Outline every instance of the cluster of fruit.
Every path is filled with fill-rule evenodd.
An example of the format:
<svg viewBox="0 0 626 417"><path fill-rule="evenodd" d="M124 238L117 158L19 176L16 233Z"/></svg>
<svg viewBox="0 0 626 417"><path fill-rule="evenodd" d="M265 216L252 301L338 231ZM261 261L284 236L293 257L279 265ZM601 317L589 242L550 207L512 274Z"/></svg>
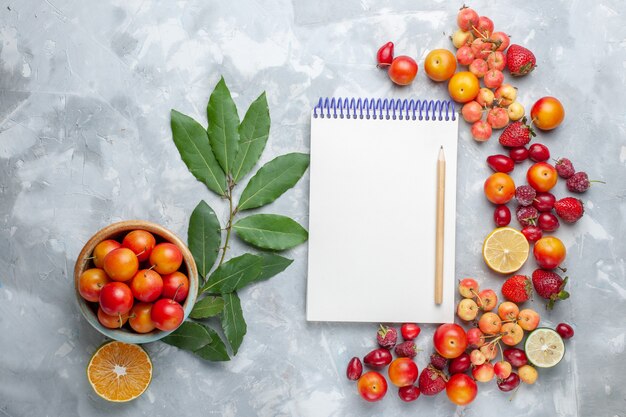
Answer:
<svg viewBox="0 0 626 417"><path fill-rule="evenodd" d="M496 205L493 216L495 225L499 228L504 228L511 235L517 234L516 230L505 227L510 224L512 215L507 203L517 201L515 216L521 228L521 233L529 244L534 244L533 253L536 261L540 268L533 273L533 282L535 289L540 296L549 300L548 307L551 308L556 300L568 298L568 293L562 290L567 281L551 270L557 268L565 260L566 250L562 242L555 236L544 236L544 233L552 233L558 230L561 222L574 223L581 219L584 213L584 205L580 199L572 197L557 198L551 192L560 178L565 179L567 188L570 192L583 193L592 185L584 171L576 172L571 161L566 158L557 159L554 165L550 163L550 151L544 144L534 143L527 147L534 135L533 129L522 120L511 123L503 132L499 139L500 144L508 150L508 155L498 154L487 157L487 165L495 172L487 178L484 184L484 194L489 201ZM543 120L543 125L552 128L559 125L548 124L548 120L562 120L562 106L554 97L544 97L536 103L531 112L532 120ZM520 257L514 262L503 262L508 268L502 268L502 252L497 256L489 255L484 245L484 253L486 262L494 271L506 274L517 271L527 259L524 251L520 251ZM528 159L533 162L526 173L527 184L516 186L509 174L517 165ZM557 108L557 117L551 119L546 112ZM511 245L501 245L501 250L509 250Z"/></svg>
<svg viewBox="0 0 626 417"><path fill-rule="evenodd" d="M97 304L97 316L100 323L107 328L121 328L128 322L131 330L138 333L148 333L156 329L167 331L176 329L184 320L184 311L181 305L187 297L189 290L189 279L180 269L183 262L183 255L177 246L168 242L157 243L154 234L144 230L134 230L125 235L121 242L111 239L104 240L96 246L90 259L94 267L86 270L79 278L79 294L86 300Z"/></svg>
<svg viewBox="0 0 626 417"><path fill-rule="evenodd" d="M456 59L459 65L468 66L468 71L459 72L452 77L448 86L449 95L456 101L464 104L461 114L466 122L472 123L471 132L476 141L485 141L490 138L494 129L501 129L508 125L510 121L520 120L525 114L524 106L517 101L517 89L510 84L504 83L504 70L507 69L512 76L523 76L535 69L536 59L532 52L520 45L510 45L510 36L502 32L495 32L493 20L485 16L479 16L475 10L464 6L457 15L458 30L451 37L453 45L457 48ZM479 86L482 79L484 87Z"/></svg>
<svg viewBox="0 0 626 417"><path fill-rule="evenodd" d="M405 342L397 345L397 329L381 325L376 337L380 347L367 354L362 361L357 357L352 358L347 366L346 375L349 380L356 381L359 394L366 400L372 402L382 400L388 388L387 380L379 371L388 366L388 378L398 389L398 395L403 401L412 402L422 395L433 396L445 390L450 401L457 405L467 405L475 399L478 391L477 382L489 382L495 378L499 389L506 392L513 390L522 382L534 384L538 376L537 367L550 367L556 365L563 357L565 348L562 340L573 337L573 330L568 324L560 323L556 332L548 328L538 328L540 318L539 314L530 309L520 311L516 304L509 302L500 303L497 314L491 312L497 304L497 297L491 289L478 292L478 286L474 280L465 279L458 288L467 301L475 303L472 309L459 308L459 316L465 320L465 313L475 318L479 309L484 311L477 326L467 332L458 324L443 324L438 327L433 336L435 352L431 354L429 363L419 374L418 365L411 359L416 355L417 349L413 341L420 332L419 326L413 323L406 323L400 328ZM522 341L524 330L530 331L524 350L512 347L502 350L500 342L511 347ZM363 373L363 363L374 370ZM391 350L395 347L397 358L393 359ZM492 364L499 353L502 359Z"/></svg>
<svg viewBox="0 0 626 417"><path fill-rule="evenodd" d="M498 297L492 289L479 290L479 284L472 278L466 278L460 281L459 292L463 298L457 306L457 316L467 322L477 320L477 327L473 327L467 332L468 344L473 349L469 354L465 353L461 355L462 361L471 363L473 377L480 382L487 382L496 377L499 388L503 391L509 391L517 387L521 381L531 385L536 381L538 374L535 367L546 368L554 366L562 359L564 352L564 344L558 339L570 339L575 332L567 323L561 323L557 326L555 335L553 329L539 328L540 314L531 308L520 309L518 305L528 300L531 293L531 285L527 277L517 274L506 281L502 287L502 294L508 300L498 304ZM513 348L523 340L525 331L530 332L523 349ZM489 361L496 359L498 351L502 351L501 360L493 364ZM500 343L511 347L503 350ZM540 334L545 339L538 338L532 334ZM517 368L517 373L511 371L513 367ZM528 364L529 358L534 367ZM546 343L547 338L551 339L550 343ZM536 344L541 344L537 350Z"/></svg>
<svg viewBox="0 0 626 417"><path fill-rule="evenodd" d="M413 359L416 355L418 350L414 341L421 332L420 327L414 323L406 323L401 326L401 332L404 342L397 344L398 334L396 328L381 325L377 333L377 340L379 347L365 355L362 362L357 356L352 358L347 367L347 378L353 381L357 381L357 389L362 398L371 402L378 401L385 396L388 386L387 381L383 375L379 372L388 366L388 378L398 389L398 395L404 401L410 402L418 398L420 394L420 389L414 385L418 377L418 368ZM374 370L363 373L363 363ZM397 358L393 359L391 350L394 349Z"/></svg>

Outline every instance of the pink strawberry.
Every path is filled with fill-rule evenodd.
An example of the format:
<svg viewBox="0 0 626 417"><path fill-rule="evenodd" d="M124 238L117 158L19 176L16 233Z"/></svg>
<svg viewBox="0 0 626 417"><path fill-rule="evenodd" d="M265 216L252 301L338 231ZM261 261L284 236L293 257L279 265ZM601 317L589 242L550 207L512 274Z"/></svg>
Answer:
<svg viewBox="0 0 626 417"><path fill-rule="evenodd" d="M573 223L579 220L583 216L584 212L584 206L581 200L571 197L567 197L559 200L555 202L554 207L557 215L564 221L569 223Z"/></svg>
<svg viewBox="0 0 626 417"><path fill-rule="evenodd" d="M529 143L532 137L536 135L532 128L526 124L527 119L523 118L521 121L517 121L509 124L502 133L499 138L500 144L506 147L521 147Z"/></svg>
<svg viewBox="0 0 626 417"><path fill-rule="evenodd" d="M519 45L513 44L508 48L507 55L507 67L512 76L522 76L531 72L536 67L536 59L533 53L526 48Z"/></svg>
<svg viewBox="0 0 626 417"><path fill-rule="evenodd" d="M430 396L438 394L446 388L447 377L442 371L438 370L431 365L423 369L419 377L419 387L422 394L425 395Z"/></svg>
<svg viewBox="0 0 626 417"><path fill-rule="evenodd" d="M532 206L525 206L519 205L516 211L516 217L520 224L524 227L532 225L536 225L537 219L539 215L537 209Z"/></svg>
<svg viewBox="0 0 626 417"><path fill-rule="evenodd" d="M568 278L563 278L554 272L541 269L536 269L532 275L532 280L536 293L542 297L549 300L547 305L547 309L552 309L556 301L569 298L569 293L563 289L567 282Z"/></svg>
<svg viewBox="0 0 626 417"><path fill-rule="evenodd" d="M388 327L381 324L379 329L377 333L377 339L378 343L381 347L389 349L393 348L396 344L397 340L397 330L392 327Z"/></svg>
<svg viewBox="0 0 626 417"><path fill-rule="evenodd" d="M527 301L530 297L532 293L532 285L530 280L527 276L521 275L514 275L505 281L502 287L502 294L506 299L515 303L521 303Z"/></svg>
<svg viewBox="0 0 626 417"><path fill-rule="evenodd" d="M448 362L448 360L437 353L435 351L430 357L430 364L434 367L439 370L443 370L446 366Z"/></svg>
<svg viewBox="0 0 626 417"><path fill-rule="evenodd" d="M412 358L416 356L418 349L413 341L406 341L399 344L395 347L395 352L398 357L405 357Z"/></svg>

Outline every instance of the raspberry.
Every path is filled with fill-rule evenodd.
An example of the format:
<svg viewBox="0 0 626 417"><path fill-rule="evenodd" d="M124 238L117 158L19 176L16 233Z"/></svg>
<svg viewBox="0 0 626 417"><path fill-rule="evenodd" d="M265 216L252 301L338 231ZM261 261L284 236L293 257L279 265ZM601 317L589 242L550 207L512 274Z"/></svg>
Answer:
<svg viewBox="0 0 626 417"><path fill-rule="evenodd" d="M447 364L448 360L437 353L433 353L430 358L430 362L435 369L443 370Z"/></svg>
<svg viewBox="0 0 626 417"><path fill-rule="evenodd" d="M523 206L519 205L516 211L516 217L520 224L524 227L532 225L535 225L538 217L538 213L537 209L532 206Z"/></svg>
<svg viewBox="0 0 626 417"><path fill-rule="evenodd" d="M571 176L575 174L575 170L572 163L569 159L565 158L561 158L556 162L555 167L559 176L562 178L567 179L571 177Z"/></svg>
<svg viewBox="0 0 626 417"><path fill-rule="evenodd" d="M566 180L566 185L569 191L579 193L585 192L590 186L590 182L586 173L581 171L574 174Z"/></svg>
<svg viewBox="0 0 626 417"><path fill-rule="evenodd" d="M395 352L398 357L405 357L412 358L416 356L417 352L417 347L413 341L406 341L399 344L395 348Z"/></svg>
<svg viewBox="0 0 626 417"><path fill-rule="evenodd" d="M516 188L515 196L520 205L525 206L530 206L533 202L536 195L536 191L532 187L528 185L523 185Z"/></svg>
<svg viewBox="0 0 626 417"><path fill-rule="evenodd" d="M397 330L392 327L388 327L381 324L377 333L377 339L378 343L381 347L389 349L393 348L396 344L397 340Z"/></svg>

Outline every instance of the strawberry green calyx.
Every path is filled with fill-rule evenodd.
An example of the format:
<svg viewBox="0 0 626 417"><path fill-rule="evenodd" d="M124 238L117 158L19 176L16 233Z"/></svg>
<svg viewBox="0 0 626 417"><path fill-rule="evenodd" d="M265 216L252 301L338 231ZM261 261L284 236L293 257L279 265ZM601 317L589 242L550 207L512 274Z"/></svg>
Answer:
<svg viewBox="0 0 626 417"><path fill-rule="evenodd" d="M556 301L568 299L570 295L569 292L565 291L564 288L565 287L569 277L565 277L560 287L559 286L559 291L551 296L548 302L546 307L548 310L552 310Z"/></svg>

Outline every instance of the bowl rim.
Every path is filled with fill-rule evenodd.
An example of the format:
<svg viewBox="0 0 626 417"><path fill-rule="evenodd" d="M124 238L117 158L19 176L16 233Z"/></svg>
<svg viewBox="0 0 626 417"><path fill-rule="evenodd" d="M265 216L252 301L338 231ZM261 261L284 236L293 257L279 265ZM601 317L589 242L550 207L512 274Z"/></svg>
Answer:
<svg viewBox="0 0 626 417"><path fill-rule="evenodd" d="M176 330L164 331L156 329L148 333L141 334L119 329L110 329L102 326L98 320L97 315L90 306L88 301L82 298L79 292L79 283L80 275L88 268L90 259L87 259L93 251L96 245L102 241L123 233L139 229L145 230L156 235L164 240L174 244L180 249L183 255L183 261L187 269L187 274L189 281L189 293L183 305L184 313L183 322L187 319L196 302L199 286L197 266L191 252L185 243L175 234L163 226L153 222L142 220L126 220L113 223L97 231L85 244L77 257L74 269L74 286L77 303L82 314L89 323L102 334L114 340L123 342L140 344L157 341Z"/></svg>

